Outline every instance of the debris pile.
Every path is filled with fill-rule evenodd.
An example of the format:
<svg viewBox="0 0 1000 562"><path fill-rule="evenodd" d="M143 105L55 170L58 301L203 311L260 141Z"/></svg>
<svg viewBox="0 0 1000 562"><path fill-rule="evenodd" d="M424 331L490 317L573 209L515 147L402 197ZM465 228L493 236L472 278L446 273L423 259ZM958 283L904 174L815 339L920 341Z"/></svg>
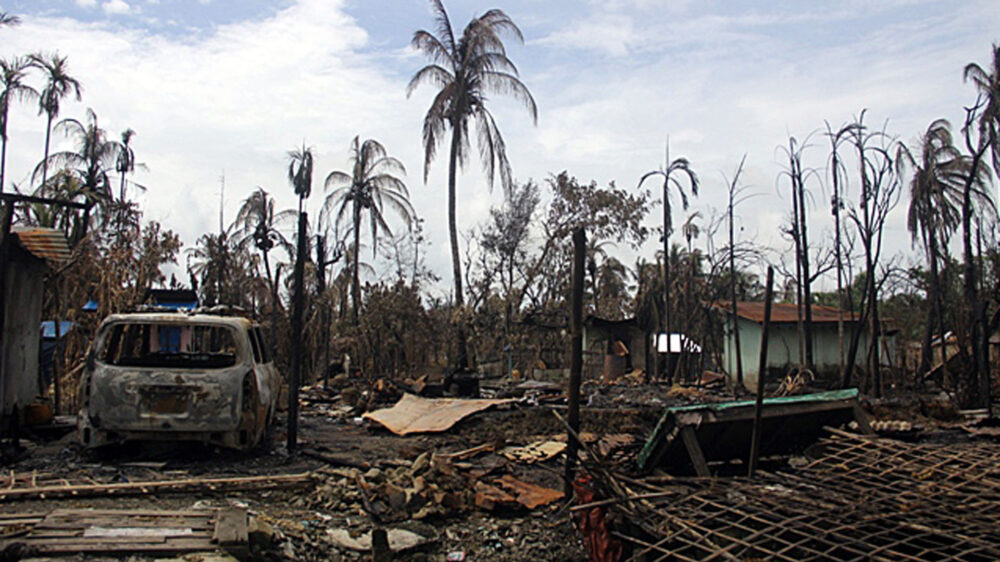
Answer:
<svg viewBox="0 0 1000 562"><path fill-rule="evenodd" d="M1000 541L996 533L1000 517L989 507L1000 492L1000 451L991 443L913 444L830 429L830 436L820 440L812 449L811 459L798 469L758 474L757 478L715 478L631 477L591 464L595 500L572 508L579 520L587 519L591 554L614 552L618 540L624 549L624 557L665 556L679 560L699 560L724 557L733 560L764 559L789 561L867 559L877 552L879 558L898 560L1000 560ZM613 529L602 534L602 525Z"/></svg>
<svg viewBox="0 0 1000 562"><path fill-rule="evenodd" d="M563 498L561 491L518 479L513 473L512 463L503 454L495 454L493 445L483 445L468 450L443 454L423 452L413 462L399 461L401 466L385 469L374 468L364 471L354 468L332 468L319 471L324 479L307 501L308 508L331 512L341 511L363 515L367 512L378 520L386 522L421 520L451 516L474 509L515 512L543 508Z"/></svg>

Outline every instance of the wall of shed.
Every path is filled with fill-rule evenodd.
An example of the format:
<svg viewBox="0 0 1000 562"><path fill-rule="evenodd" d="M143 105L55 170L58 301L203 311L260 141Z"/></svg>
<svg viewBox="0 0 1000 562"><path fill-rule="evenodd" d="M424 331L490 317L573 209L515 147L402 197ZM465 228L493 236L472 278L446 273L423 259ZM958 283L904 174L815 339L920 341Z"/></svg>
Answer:
<svg viewBox="0 0 1000 562"><path fill-rule="evenodd" d="M605 356L611 343L616 340L623 341L629 352L626 366L627 372L633 369L646 370L646 362L647 353L650 343L644 332L637 328L621 326L611 327L584 326L583 333L584 359L584 379L596 379L602 376L604 369Z"/></svg>
<svg viewBox="0 0 1000 562"><path fill-rule="evenodd" d="M798 330L795 323L771 324L769 333L767 367L784 375L799 362ZM813 350L814 368L818 376L826 378L838 376L840 361L840 348L837 324L814 324L814 343ZM756 390L759 370L759 357L762 335L762 325L740 317L736 323L740 331L740 342L744 383L750 390ZM732 316L728 315L726 321L723 348L723 367L735 382L736 372L735 344L733 335ZM896 354L894 338L889 338L882 352L884 363L894 364ZM866 328L862 333L859 345L858 361L863 361L863 354L869 344L869 332ZM845 355L849 350L852 328L845 324L844 335Z"/></svg>
<svg viewBox="0 0 1000 562"><path fill-rule="evenodd" d="M12 252L6 277L5 314L3 337L3 415L6 420L16 404L22 412L25 405L35 400L40 391L38 383L40 329L45 268L42 262L16 249Z"/></svg>

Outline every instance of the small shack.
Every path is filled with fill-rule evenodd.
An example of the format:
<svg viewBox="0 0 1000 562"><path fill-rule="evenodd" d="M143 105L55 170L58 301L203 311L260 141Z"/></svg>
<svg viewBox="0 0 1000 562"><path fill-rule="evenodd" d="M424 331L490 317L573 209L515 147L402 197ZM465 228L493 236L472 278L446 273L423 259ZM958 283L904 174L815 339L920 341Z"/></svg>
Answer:
<svg viewBox="0 0 1000 562"><path fill-rule="evenodd" d="M651 350L651 339L639 326L635 317L618 320L611 320L590 315L585 318L583 329L584 363L584 379L593 379L603 377L612 380L634 370L646 370L647 357Z"/></svg>
<svg viewBox="0 0 1000 562"><path fill-rule="evenodd" d="M70 258L71 252L64 234L56 229L31 227L27 228L14 228L3 249L7 266L3 276L3 330L0 345L0 405L0 427L5 432L10 428L15 413L21 415L26 405L36 400L41 391L39 372L43 290L50 264L64 262Z"/></svg>
<svg viewBox="0 0 1000 562"><path fill-rule="evenodd" d="M722 367L734 380L736 371L735 330L739 330L740 350L745 387L755 390L757 385L765 302L737 302L737 317L734 321L733 308L731 302L723 302L713 306L723 317ZM870 341L870 331L867 326L860 326L857 315L831 306L812 305L813 343L813 370L819 381L827 380L836 381L840 367L840 345L838 329L838 322L842 319L844 327L844 341L845 353L856 330L861 330L859 350L867 349ZM799 306L792 303L772 303L771 322L769 334L767 366L772 378L783 376L799 363L800 354L798 324L800 316ZM883 329L882 363L895 364L895 337L892 331Z"/></svg>

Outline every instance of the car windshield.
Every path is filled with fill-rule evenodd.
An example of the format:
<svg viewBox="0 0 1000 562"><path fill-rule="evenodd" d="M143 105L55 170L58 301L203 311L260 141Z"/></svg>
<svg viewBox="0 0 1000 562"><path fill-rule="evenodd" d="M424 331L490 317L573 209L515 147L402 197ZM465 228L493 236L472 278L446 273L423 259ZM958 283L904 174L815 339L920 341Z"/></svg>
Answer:
<svg viewBox="0 0 1000 562"><path fill-rule="evenodd" d="M200 324L161 324L149 322L130 322L112 324L99 355L100 360L111 365L141 367L169 367L198 369L230 367L236 364L237 350L234 329L224 326Z"/></svg>

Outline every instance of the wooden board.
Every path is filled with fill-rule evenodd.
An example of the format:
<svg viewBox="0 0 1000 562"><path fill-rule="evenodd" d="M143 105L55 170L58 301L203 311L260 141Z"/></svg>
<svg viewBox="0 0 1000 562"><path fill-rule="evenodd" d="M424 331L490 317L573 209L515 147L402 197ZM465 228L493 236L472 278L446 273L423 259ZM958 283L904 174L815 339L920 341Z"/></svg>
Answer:
<svg viewBox="0 0 1000 562"><path fill-rule="evenodd" d="M187 553L217 551L220 547L237 556L245 556L248 552L247 509L232 508L217 510L197 510L181 511L58 509L39 517L34 514L9 514L0 520L0 550L16 543L22 544L31 551L46 555L81 553L181 555Z"/></svg>

